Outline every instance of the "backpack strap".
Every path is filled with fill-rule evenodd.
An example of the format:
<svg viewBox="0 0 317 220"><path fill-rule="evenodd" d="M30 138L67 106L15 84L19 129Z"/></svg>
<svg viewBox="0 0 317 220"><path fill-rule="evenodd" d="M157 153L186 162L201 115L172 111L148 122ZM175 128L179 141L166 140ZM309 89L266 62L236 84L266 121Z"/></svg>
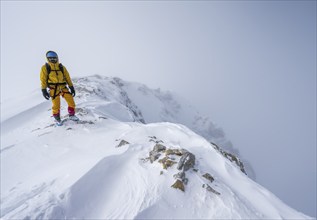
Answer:
<svg viewBox="0 0 317 220"><path fill-rule="evenodd" d="M59 64L59 69L63 74L64 76L64 65L63 67L62 63Z"/></svg>
<svg viewBox="0 0 317 220"><path fill-rule="evenodd" d="M45 63L46 68L47 72L47 86L49 86L48 79L49 81L49 75L51 71L51 68L49 64L47 63Z"/></svg>
<svg viewBox="0 0 317 220"><path fill-rule="evenodd" d="M51 70L51 68L49 64L47 63L45 63L46 68L48 76L50 74ZM63 67L62 63L59 64L59 69L63 74L64 76L64 65Z"/></svg>
<svg viewBox="0 0 317 220"><path fill-rule="evenodd" d="M46 68L48 76L50 74L51 70L51 68L49 64L47 63L45 63Z"/></svg>

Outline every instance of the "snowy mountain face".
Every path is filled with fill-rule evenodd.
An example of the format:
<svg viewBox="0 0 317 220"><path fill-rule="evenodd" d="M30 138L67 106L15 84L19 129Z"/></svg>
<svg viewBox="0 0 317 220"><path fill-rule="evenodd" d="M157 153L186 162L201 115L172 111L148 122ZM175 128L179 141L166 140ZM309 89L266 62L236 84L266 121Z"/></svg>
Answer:
<svg viewBox="0 0 317 220"><path fill-rule="evenodd" d="M196 132L202 135L206 138L221 145L228 150L235 151L230 142L226 140L223 130L221 128L217 128L208 118L200 116L199 113L182 98L175 95L169 92L164 92L159 89L156 90L150 89L143 84L126 82L118 78L110 78L98 76L91 77L76 79L75 82L80 92L80 97L85 97L85 101L99 99L107 102L103 104L100 108L111 106L113 103L120 104L129 115L125 118L120 118L120 120L132 121L136 121L144 123L163 122L181 123L187 126Z"/></svg>
<svg viewBox="0 0 317 220"><path fill-rule="evenodd" d="M224 135L223 131L215 126L206 118L201 117L196 111L180 98L170 93L157 90L152 90L141 84L124 82L122 79L97 76L75 79L77 114L81 120L77 122L66 120L63 126L57 127L52 123L50 102L40 99L41 93L31 94L18 102L7 104L2 102L1 135L1 219L177 219L181 218L196 219L309 219L311 218L287 206L270 192L249 178L243 162L235 155ZM62 102L62 115L66 114L66 103ZM28 102L32 99L39 101ZM21 103L29 103L22 106Z"/></svg>
<svg viewBox="0 0 317 220"><path fill-rule="evenodd" d="M239 152L225 136L224 130L212 123L208 117L201 116L197 110L193 107L183 98L170 92L164 92L159 89L153 90L142 84L126 82L118 78L114 78L102 77L97 75L92 77L75 79L76 87L80 92L80 98L87 103L92 102L91 108L95 112L117 120L123 121L147 123L165 122L178 123L185 125L193 131L202 136L210 142L220 147L229 153L236 155L240 158ZM248 161L244 160L244 168L250 178L255 179L255 173ZM98 104L95 103L98 99Z"/></svg>

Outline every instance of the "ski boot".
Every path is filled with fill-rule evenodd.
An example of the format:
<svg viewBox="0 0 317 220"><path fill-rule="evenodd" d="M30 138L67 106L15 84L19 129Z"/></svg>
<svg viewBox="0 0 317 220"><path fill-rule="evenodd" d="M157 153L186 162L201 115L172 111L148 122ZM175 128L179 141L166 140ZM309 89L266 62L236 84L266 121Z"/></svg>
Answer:
<svg viewBox="0 0 317 220"><path fill-rule="evenodd" d="M69 115L69 119L73 121L79 121L79 118L77 116L73 115Z"/></svg>
<svg viewBox="0 0 317 220"><path fill-rule="evenodd" d="M53 115L53 116L55 120L55 122L57 126L61 126L62 125L62 121L60 117L60 115Z"/></svg>

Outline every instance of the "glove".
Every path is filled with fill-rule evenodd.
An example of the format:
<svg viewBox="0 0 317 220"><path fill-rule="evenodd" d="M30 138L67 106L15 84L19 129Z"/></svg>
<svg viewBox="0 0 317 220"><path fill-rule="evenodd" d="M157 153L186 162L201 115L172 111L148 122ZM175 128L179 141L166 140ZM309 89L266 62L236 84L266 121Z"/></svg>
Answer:
<svg viewBox="0 0 317 220"><path fill-rule="evenodd" d="M70 86L69 89L71 90L71 94L74 98L76 94L75 91L75 90L73 86Z"/></svg>
<svg viewBox="0 0 317 220"><path fill-rule="evenodd" d="M49 100L50 96L47 91L46 89L42 89L42 93L45 99Z"/></svg>

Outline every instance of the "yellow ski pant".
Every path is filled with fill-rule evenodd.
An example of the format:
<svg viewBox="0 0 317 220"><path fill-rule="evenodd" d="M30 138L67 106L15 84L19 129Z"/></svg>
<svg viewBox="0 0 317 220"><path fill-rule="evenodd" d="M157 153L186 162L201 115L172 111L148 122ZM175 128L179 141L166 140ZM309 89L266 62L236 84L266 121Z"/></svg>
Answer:
<svg viewBox="0 0 317 220"><path fill-rule="evenodd" d="M54 88L50 90L50 94L52 102L52 111L53 115L59 115L60 113L60 96L62 96L66 101L68 105L68 111L69 115L74 115L75 113L75 104L73 96L71 95L66 87L65 87L61 89L58 88L59 91L56 91L55 97L53 100L54 92Z"/></svg>

